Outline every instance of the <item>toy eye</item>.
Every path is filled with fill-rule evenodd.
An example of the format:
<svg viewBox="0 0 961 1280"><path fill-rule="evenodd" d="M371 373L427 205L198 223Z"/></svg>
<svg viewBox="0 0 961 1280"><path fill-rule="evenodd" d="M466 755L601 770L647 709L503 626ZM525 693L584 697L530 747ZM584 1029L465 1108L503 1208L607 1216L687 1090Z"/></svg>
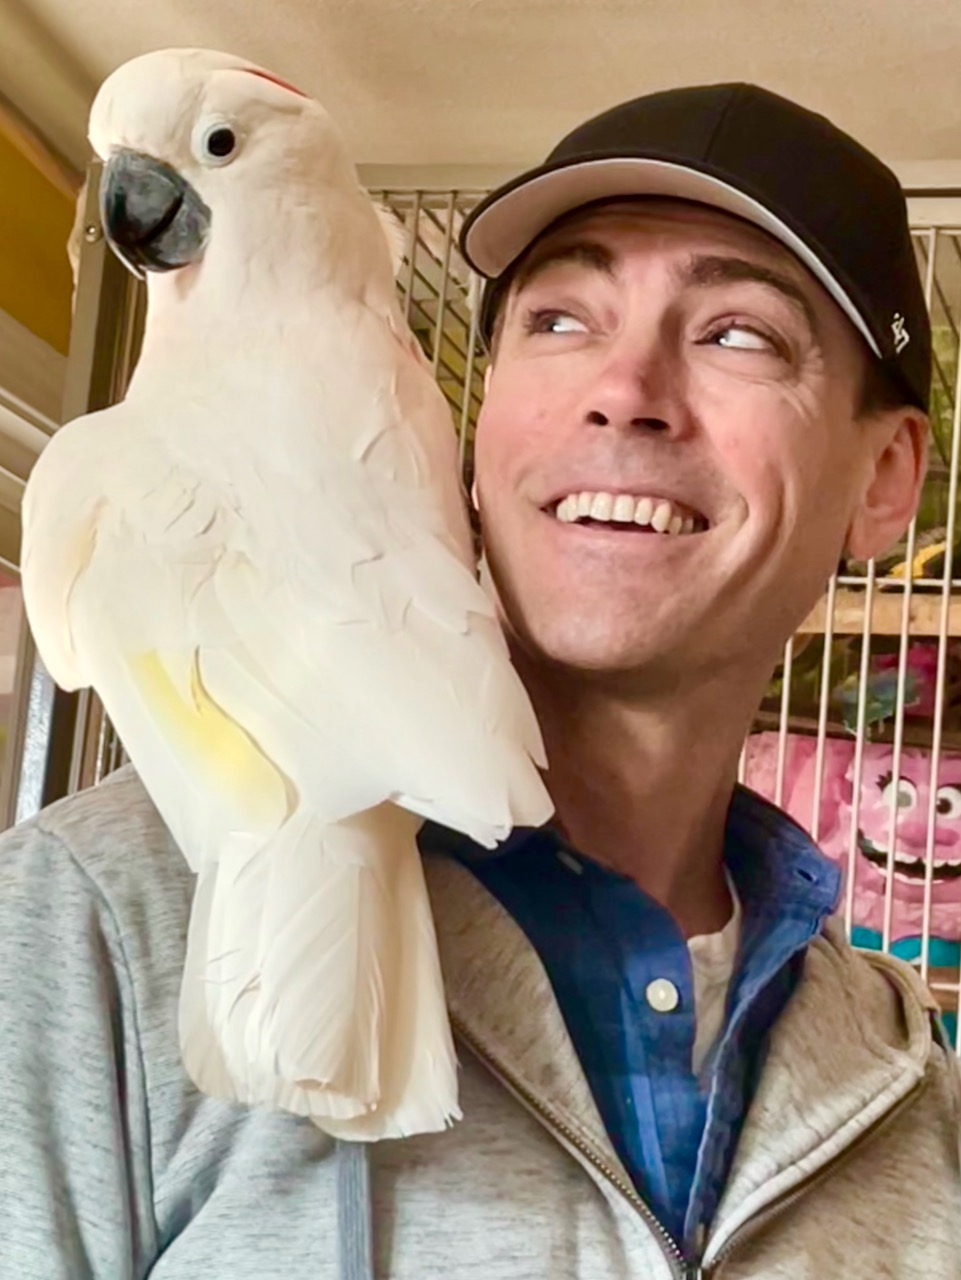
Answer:
<svg viewBox="0 0 961 1280"><path fill-rule="evenodd" d="M936 808L938 816L948 819L955 819L961 816L961 788L954 786L943 786L937 791Z"/></svg>
<svg viewBox="0 0 961 1280"><path fill-rule="evenodd" d="M899 810L906 811L913 809L917 802L917 790L914 784L908 779L902 778L897 781L897 798L896 803ZM883 788L881 796L882 803L891 806L895 784L892 778ZM958 793L960 802L961 800L961 793Z"/></svg>
<svg viewBox="0 0 961 1280"><path fill-rule="evenodd" d="M239 144L237 134L229 125L222 122L217 122L207 126L200 134L195 146L196 155L204 164L221 166L230 162L236 154Z"/></svg>

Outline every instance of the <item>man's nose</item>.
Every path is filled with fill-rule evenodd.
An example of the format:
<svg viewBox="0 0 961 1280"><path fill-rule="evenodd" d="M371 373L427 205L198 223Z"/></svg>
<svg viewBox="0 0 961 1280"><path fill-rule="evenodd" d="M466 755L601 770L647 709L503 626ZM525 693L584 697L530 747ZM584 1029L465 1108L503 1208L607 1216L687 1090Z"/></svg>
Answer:
<svg viewBox="0 0 961 1280"><path fill-rule="evenodd" d="M665 419L657 417L636 415L626 420L624 424L633 428L645 428L656 431L670 431L670 424ZM614 422L618 425L623 419L620 415L615 414L613 418L603 411L596 409L591 409L587 412L586 420L589 425L604 427L610 426Z"/></svg>
<svg viewBox="0 0 961 1280"><path fill-rule="evenodd" d="M678 429L682 414L678 399L678 384L677 371L671 369L670 354L656 348L661 344L653 344L643 351L622 342L618 350L612 351L601 369L597 371L584 401L584 423L589 426L634 431L642 430L665 433Z"/></svg>

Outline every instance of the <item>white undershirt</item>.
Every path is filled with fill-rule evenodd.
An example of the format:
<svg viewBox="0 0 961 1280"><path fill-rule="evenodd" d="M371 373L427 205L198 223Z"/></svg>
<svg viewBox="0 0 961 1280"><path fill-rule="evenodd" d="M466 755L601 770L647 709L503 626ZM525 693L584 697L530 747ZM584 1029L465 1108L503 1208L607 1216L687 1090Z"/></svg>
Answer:
<svg viewBox="0 0 961 1280"><path fill-rule="evenodd" d="M695 1075L699 1075L704 1062L714 1045L724 1025L728 990L736 961L740 940L742 911L740 902L732 880L725 867L729 890L733 901L733 913L727 924L718 932L689 938L687 944L692 964L695 1010L695 1040L692 1056L692 1067Z"/></svg>

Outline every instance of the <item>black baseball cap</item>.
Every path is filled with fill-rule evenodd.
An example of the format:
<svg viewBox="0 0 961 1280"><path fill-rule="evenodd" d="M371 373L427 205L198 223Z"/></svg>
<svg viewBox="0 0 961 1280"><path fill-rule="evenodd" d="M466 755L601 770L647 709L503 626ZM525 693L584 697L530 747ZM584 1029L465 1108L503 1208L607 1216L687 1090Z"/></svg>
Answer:
<svg viewBox="0 0 961 1280"><path fill-rule="evenodd" d="M488 195L465 219L460 248L468 264L486 279L479 328L489 342L497 301L510 279L510 268L539 235L563 215L592 203L632 196L672 197L711 206L761 227L793 252L835 300L909 402L927 411L931 369L931 328L911 239L904 195L896 176L881 161L824 117L749 83L680 88L641 97L596 116L566 136L539 167L522 174Z"/></svg>

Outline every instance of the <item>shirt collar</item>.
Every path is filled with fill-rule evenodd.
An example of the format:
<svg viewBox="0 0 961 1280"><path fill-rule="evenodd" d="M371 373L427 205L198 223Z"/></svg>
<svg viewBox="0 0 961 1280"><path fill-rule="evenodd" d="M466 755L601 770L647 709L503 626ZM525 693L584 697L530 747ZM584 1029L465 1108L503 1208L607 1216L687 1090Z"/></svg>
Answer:
<svg viewBox="0 0 961 1280"><path fill-rule="evenodd" d="M841 869L823 854L808 833L782 810L747 788L738 785L729 808L726 830L725 857L742 897L757 906L767 905L782 914L787 907L806 915L827 916L836 909L841 887Z"/></svg>
<svg viewBox="0 0 961 1280"><path fill-rule="evenodd" d="M749 789L739 785L735 788L728 811L725 834L725 859L742 901L752 906L752 912L768 910L783 916L788 911L809 917L812 913L822 918L835 910L840 892L841 870L820 851L808 833L784 812ZM426 823L419 836L421 850L455 857L466 863L508 857L528 846L531 841L548 841L557 849L570 848L554 828L517 828L492 852L461 834L432 823ZM603 873L604 868L589 864Z"/></svg>

